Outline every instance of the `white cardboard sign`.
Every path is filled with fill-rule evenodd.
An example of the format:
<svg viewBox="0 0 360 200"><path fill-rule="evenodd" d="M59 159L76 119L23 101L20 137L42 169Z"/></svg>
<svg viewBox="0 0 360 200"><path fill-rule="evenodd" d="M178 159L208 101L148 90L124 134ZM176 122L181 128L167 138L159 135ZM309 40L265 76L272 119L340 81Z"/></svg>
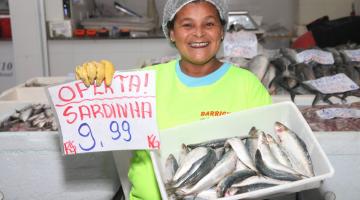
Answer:
<svg viewBox="0 0 360 200"><path fill-rule="evenodd" d="M244 31L240 31L238 32L226 33L224 40L224 55L228 57L237 57L252 58L257 55L257 50L258 44L256 35L253 33Z"/></svg>
<svg viewBox="0 0 360 200"><path fill-rule="evenodd" d="M358 109L340 108L325 108L327 109L323 109L316 111L316 113L321 119L325 119L342 118L360 118L360 110Z"/></svg>
<svg viewBox="0 0 360 200"><path fill-rule="evenodd" d="M350 61L359 62L360 62L360 49L356 49L358 50L344 50L345 54L352 60Z"/></svg>
<svg viewBox="0 0 360 200"><path fill-rule="evenodd" d="M338 73L340 74L335 74L337 75L323 77L315 80L304 81L304 83L317 90L325 94L340 93L353 90L359 89L359 86L353 81L343 73Z"/></svg>
<svg viewBox="0 0 360 200"><path fill-rule="evenodd" d="M48 91L59 122L62 139L63 151L64 155L92 152L119 150L140 149L156 149L160 148L160 144L158 130L156 120L156 104L155 71L151 70L143 71L121 72L116 72L113 78L111 86L107 87L104 83L98 87L93 85L87 88L82 81L75 81L57 86L49 87Z"/></svg>
<svg viewBox="0 0 360 200"><path fill-rule="evenodd" d="M303 62L308 63L312 61L316 62L320 64L334 64L334 60L333 55L329 52L324 51L315 49L311 49L309 50L305 50L297 54L297 59L299 62Z"/></svg>

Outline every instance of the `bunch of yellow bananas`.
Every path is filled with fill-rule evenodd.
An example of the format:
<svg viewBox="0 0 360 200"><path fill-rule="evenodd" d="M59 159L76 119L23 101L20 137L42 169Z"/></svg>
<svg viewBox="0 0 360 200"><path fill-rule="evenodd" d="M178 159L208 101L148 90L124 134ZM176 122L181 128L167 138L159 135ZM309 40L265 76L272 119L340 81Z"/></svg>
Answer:
<svg viewBox="0 0 360 200"><path fill-rule="evenodd" d="M78 80L82 80L87 87L91 86L90 85L94 84L94 83L96 79L96 85L98 86L102 85L101 84L103 80L107 86L110 86L115 70L113 65L110 61L106 60L102 60L99 62L93 61L85 63L79 66L77 66L75 70L76 74L76 79Z"/></svg>

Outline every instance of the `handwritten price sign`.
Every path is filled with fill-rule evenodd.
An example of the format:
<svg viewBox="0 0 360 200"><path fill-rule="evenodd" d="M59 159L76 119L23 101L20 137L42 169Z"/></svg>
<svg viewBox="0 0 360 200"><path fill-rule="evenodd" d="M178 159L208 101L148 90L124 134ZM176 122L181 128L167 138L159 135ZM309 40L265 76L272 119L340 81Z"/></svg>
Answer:
<svg viewBox="0 0 360 200"><path fill-rule="evenodd" d="M344 50L345 54L352 60L350 61L356 62L360 62L360 49L355 49L357 50Z"/></svg>
<svg viewBox="0 0 360 200"><path fill-rule="evenodd" d="M359 119L360 117L360 109L341 108L326 108L324 109L323 109L316 111L317 117L318 115L321 119L325 119L342 118L354 118Z"/></svg>
<svg viewBox="0 0 360 200"><path fill-rule="evenodd" d="M359 89L359 86L353 81L343 73L340 73L332 76L328 76L313 80L305 81L303 83L314 89L315 89L325 94L340 93Z"/></svg>
<svg viewBox="0 0 360 200"><path fill-rule="evenodd" d="M158 130L156 120L156 106L155 71L146 71L122 72L115 73L111 86L108 87L104 84L98 87L93 85L88 88L84 85L82 81L76 81L48 88L48 91L59 122L62 136L62 141L63 151L65 155L92 152L135 149L152 149L160 148L160 144Z"/></svg>
<svg viewBox="0 0 360 200"><path fill-rule="evenodd" d="M313 61L320 64L334 64L334 60L333 55L329 52L324 51L315 49L311 49L309 50L305 50L297 54L297 59L299 62L303 62L308 63L312 61Z"/></svg>

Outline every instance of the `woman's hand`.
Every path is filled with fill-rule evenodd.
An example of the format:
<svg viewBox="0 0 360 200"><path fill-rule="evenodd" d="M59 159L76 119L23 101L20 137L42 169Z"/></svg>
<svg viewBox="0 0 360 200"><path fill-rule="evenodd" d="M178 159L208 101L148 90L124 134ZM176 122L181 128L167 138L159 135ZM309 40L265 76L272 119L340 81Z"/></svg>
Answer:
<svg viewBox="0 0 360 200"><path fill-rule="evenodd" d="M76 67L75 71L77 80L82 80L87 87L94 84L96 80L96 86L100 86L103 81L104 81L107 86L110 86L115 71L114 68L113 64L109 61L105 60L101 60L100 62L93 61L85 63L81 65Z"/></svg>

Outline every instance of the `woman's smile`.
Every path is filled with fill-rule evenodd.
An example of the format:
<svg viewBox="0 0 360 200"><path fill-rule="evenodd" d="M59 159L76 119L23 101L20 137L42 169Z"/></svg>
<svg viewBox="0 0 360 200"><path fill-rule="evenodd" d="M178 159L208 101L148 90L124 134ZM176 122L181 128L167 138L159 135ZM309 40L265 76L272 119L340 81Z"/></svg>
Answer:
<svg viewBox="0 0 360 200"><path fill-rule="evenodd" d="M195 48L204 48L208 46L209 44L209 42L193 42L189 43L190 47Z"/></svg>
<svg viewBox="0 0 360 200"><path fill-rule="evenodd" d="M172 30L170 30L170 37L174 42L181 56L181 64L182 69L191 74L191 71L198 71L197 67L201 66L204 68L203 75L205 75L216 69L222 64L216 59L216 54L220 47L223 34L223 28L218 11L214 5L205 1L199 1L185 5L176 15L174 19L174 26Z"/></svg>

